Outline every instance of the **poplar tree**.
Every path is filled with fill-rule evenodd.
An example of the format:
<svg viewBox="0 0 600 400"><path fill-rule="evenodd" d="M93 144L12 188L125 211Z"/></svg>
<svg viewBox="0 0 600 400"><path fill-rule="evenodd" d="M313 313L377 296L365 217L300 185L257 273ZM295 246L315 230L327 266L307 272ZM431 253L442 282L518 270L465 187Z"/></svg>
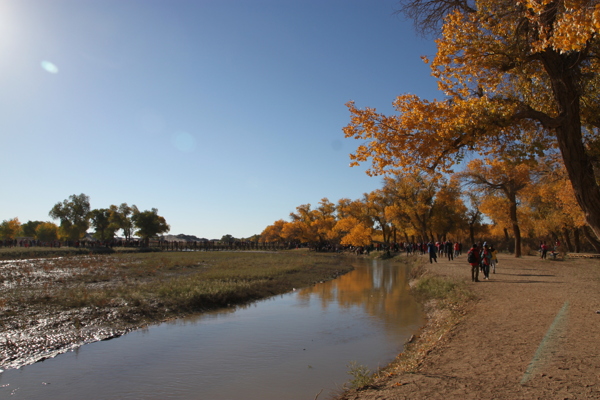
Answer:
<svg viewBox="0 0 600 400"><path fill-rule="evenodd" d="M344 128L345 136L364 141L351 156L353 165L371 160L370 174L387 174L402 170L420 170L427 169L448 172L467 157L503 155L507 152L534 157L556 149L560 152L575 196L596 236L600 237L600 188L595 170L600 160L600 38L600 0L404 0L401 4L403 13L414 19L418 30L422 32L440 32L437 42L437 53L431 62L426 58L445 98L429 101L410 94L401 95L393 103L398 114L384 115L371 108L359 109L353 101L347 104L351 114L350 123Z"/></svg>

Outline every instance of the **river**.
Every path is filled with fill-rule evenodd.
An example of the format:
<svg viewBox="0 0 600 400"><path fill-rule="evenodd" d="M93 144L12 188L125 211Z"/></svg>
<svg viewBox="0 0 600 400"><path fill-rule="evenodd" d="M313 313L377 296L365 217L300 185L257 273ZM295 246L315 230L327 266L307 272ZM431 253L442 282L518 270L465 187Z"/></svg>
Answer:
<svg viewBox="0 0 600 400"><path fill-rule="evenodd" d="M74 351L25 367L0 373L0 398L21 399L120 399L293 400L314 399L319 393L319 399L326 399L337 392L351 379L349 363L354 362L374 370L391 362L402 349L404 343L422 324L421 308L408 293L407 268L378 260L357 260L355 270L337 279L233 309L226 309L148 327L111 340L88 344Z"/></svg>

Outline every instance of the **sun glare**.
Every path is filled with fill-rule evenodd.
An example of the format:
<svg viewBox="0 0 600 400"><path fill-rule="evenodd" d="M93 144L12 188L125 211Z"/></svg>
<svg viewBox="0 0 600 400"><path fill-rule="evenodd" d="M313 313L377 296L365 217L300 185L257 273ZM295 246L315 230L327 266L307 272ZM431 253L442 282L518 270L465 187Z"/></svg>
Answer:
<svg viewBox="0 0 600 400"><path fill-rule="evenodd" d="M0 55L7 54L5 51L10 51L10 48L16 45L17 28L17 24L15 16L15 12L11 8L9 2L0 2Z"/></svg>

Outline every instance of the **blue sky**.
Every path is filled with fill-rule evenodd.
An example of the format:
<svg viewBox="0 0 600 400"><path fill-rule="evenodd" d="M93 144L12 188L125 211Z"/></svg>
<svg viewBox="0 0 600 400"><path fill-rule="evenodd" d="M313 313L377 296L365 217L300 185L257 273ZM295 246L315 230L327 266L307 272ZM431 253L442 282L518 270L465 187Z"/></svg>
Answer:
<svg viewBox="0 0 600 400"><path fill-rule="evenodd" d="M381 187L381 177L368 178L363 167L349 168L349 155L360 142L344 138L342 129L350 120L345 103L353 99L357 105L392 113L391 101L400 93L412 93L430 99L442 97L421 55L434 56L434 42L415 35L412 23L395 14L397 0L172 0L0 0L0 121L2 188L0 220L51 220L48 214L53 205L76 193L90 196L91 208L105 208L125 202L142 210L157 208L171 226L171 234L183 233L214 239L227 234L244 238L258 233L278 219L289 220L289 213L302 203L316 206L323 196L336 203L341 198L359 199L363 194Z"/></svg>

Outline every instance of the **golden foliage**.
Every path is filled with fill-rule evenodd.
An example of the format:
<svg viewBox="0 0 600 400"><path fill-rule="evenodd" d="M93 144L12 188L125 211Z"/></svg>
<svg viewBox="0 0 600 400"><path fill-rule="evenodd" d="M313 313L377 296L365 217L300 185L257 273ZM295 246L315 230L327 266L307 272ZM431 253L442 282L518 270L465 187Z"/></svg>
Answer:
<svg viewBox="0 0 600 400"><path fill-rule="evenodd" d="M542 51L564 53L581 51L580 58L573 56L574 67L580 68L582 115L585 119L598 119L599 104L598 99L598 33L600 21L600 6L597 1L575 0L477 0L475 12L454 11L445 18L441 37L437 41L437 55L429 64L446 99L429 101L410 94L399 95L393 104L397 114L389 116L378 113L372 108L359 109L354 102L346 103L351 115L350 122L344 129L345 137L358 139L363 142L350 157L354 165L372 160L368 174L394 174L400 171L438 170L451 173L455 164L471 154L487 157L501 155L510 152L517 156L539 156L546 149L558 146L551 127L561 123L557 101L548 72L553 66L538 53Z"/></svg>
<svg viewBox="0 0 600 400"><path fill-rule="evenodd" d="M21 224L18 218L16 217L9 220L4 220L0 225L0 239L7 240L12 240L16 238L20 234L21 228Z"/></svg>

